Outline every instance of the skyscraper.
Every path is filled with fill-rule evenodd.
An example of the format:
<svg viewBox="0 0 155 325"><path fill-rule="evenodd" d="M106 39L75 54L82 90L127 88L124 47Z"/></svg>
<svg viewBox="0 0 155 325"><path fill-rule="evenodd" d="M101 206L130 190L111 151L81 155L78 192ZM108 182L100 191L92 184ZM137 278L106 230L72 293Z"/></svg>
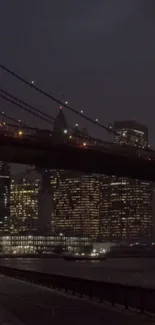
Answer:
<svg viewBox="0 0 155 325"><path fill-rule="evenodd" d="M41 184L39 194L39 232L42 234L46 234L51 232L52 231L51 224L51 220L52 214L54 207L53 196L55 191L55 187L54 183L59 174L59 170L41 169L37 169L37 170L41 177ZM53 126L53 138L56 143L61 143L65 141L66 137L68 138L67 125L67 123L65 115L61 106L60 105L58 113L55 119Z"/></svg>
<svg viewBox="0 0 155 325"><path fill-rule="evenodd" d="M132 239L134 240L146 237L152 235L152 186L150 182L112 176L102 176L103 180L101 184L101 198L100 213L101 227L100 225L101 235L105 240L118 241L125 239ZM114 129L117 133L114 137L114 143L123 144L142 147L148 147L148 129L144 126L134 121L123 121L121 122L114 122Z"/></svg>
<svg viewBox="0 0 155 325"><path fill-rule="evenodd" d="M0 234L2 234L9 233L10 229L10 167L7 163L3 162L0 162Z"/></svg>
<svg viewBox="0 0 155 325"><path fill-rule="evenodd" d="M53 175L54 171L47 169L42 169L40 170L41 180L41 185L39 193L39 232L44 235L45 234L49 234L51 231L51 220L53 208L53 189L51 183L51 175Z"/></svg>
<svg viewBox="0 0 155 325"><path fill-rule="evenodd" d="M148 145L148 128L145 126L138 123L134 120L130 120L132 121L116 121L114 124L113 129L116 133L114 136L114 142L118 144L124 144L146 148Z"/></svg>
<svg viewBox="0 0 155 325"><path fill-rule="evenodd" d="M38 231L39 213L39 202L40 180L40 176L33 170L28 169L25 173L17 174L11 182L10 204L11 224L11 234L22 233L33 233Z"/></svg>
<svg viewBox="0 0 155 325"><path fill-rule="evenodd" d="M96 175L86 175L78 173L60 171L60 172L56 174L51 177L51 182L53 185L53 201L54 203L52 215L52 230L59 233L64 233L67 235L79 236L83 235L86 236L90 236L96 239L99 234L99 193L100 177Z"/></svg>

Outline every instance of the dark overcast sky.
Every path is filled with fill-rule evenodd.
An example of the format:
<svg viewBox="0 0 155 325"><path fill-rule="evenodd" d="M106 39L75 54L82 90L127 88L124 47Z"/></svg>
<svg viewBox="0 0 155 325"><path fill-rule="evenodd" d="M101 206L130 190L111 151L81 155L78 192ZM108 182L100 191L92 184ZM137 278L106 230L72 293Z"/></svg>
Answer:
<svg viewBox="0 0 155 325"><path fill-rule="evenodd" d="M155 0L43 0L0 0L0 62L24 76L29 80L34 79L37 84L57 96L62 92L69 101L75 108L82 109L93 118L98 117L105 125L117 119L130 119L134 118L140 122L144 123L149 126L151 142L155 145L155 133L154 129L155 121ZM56 115L56 105L37 95L27 90L15 80L9 78L5 73L0 71L0 85L37 105L52 115ZM14 108L0 101L0 105L9 113L18 117L21 113ZM70 116L72 121L77 119ZM93 127L90 127L91 132Z"/></svg>

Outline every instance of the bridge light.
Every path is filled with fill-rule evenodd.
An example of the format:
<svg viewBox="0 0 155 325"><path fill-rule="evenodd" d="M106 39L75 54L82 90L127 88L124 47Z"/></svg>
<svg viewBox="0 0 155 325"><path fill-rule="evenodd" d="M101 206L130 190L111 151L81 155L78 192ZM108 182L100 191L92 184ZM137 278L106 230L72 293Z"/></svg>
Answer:
<svg viewBox="0 0 155 325"><path fill-rule="evenodd" d="M72 136L70 134L69 139L72 139Z"/></svg>
<svg viewBox="0 0 155 325"><path fill-rule="evenodd" d="M68 134L66 133L68 132L66 128L64 131L64 134Z"/></svg>
<svg viewBox="0 0 155 325"><path fill-rule="evenodd" d="M65 104L68 105L68 101L65 101Z"/></svg>
<svg viewBox="0 0 155 325"><path fill-rule="evenodd" d="M18 131L18 135L21 136L23 135L23 132L22 131Z"/></svg>
<svg viewBox="0 0 155 325"><path fill-rule="evenodd" d="M83 110L81 110L81 114L83 114Z"/></svg>
<svg viewBox="0 0 155 325"><path fill-rule="evenodd" d="M98 122L98 118L97 117L95 121Z"/></svg>
<svg viewBox="0 0 155 325"><path fill-rule="evenodd" d="M84 141L83 146L86 147L87 143L85 142Z"/></svg>
<svg viewBox="0 0 155 325"><path fill-rule="evenodd" d="M34 84L34 80L32 80L31 83Z"/></svg>
<svg viewBox="0 0 155 325"><path fill-rule="evenodd" d="M80 126L78 125L80 124L75 124L76 127Z"/></svg>

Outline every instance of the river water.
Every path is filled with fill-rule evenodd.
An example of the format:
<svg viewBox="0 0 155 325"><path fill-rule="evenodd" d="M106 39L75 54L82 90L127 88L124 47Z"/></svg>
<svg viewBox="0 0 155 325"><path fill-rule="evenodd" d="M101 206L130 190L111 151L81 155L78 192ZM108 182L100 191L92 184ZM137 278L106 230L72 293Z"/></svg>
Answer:
<svg viewBox="0 0 155 325"><path fill-rule="evenodd" d="M0 264L3 265L27 269L43 272L56 274L55 273L64 275L73 276L111 282L116 282L124 284L134 285L138 285L142 286L155 288L155 258L110 258L104 261L95 262L89 261L83 262L67 261L60 259L33 259L15 258L13 259L8 258L4 259L0 259Z"/></svg>

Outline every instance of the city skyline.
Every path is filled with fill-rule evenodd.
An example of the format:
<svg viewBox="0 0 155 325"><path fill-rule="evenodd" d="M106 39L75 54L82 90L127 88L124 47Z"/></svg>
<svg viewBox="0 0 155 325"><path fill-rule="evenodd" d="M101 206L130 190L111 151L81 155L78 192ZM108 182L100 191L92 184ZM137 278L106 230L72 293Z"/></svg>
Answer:
<svg viewBox="0 0 155 325"><path fill-rule="evenodd" d="M155 289L154 269L155 265L155 108L155 0L43 0L0 0L0 141L0 231L0 324L62 324L65 320L67 324L88 322L90 324L152 324L155 309L154 299Z"/></svg>
<svg viewBox="0 0 155 325"><path fill-rule="evenodd" d="M10 198L10 235L19 234L31 234L39 233L42 235L53 233L58 234L62 233L67 236L86 236L98 241L120 242L127 239L136 240L143 239L153 235L153 205L152 196L153 192L152 183L123 177L109 176L97 174L89 174L72 171L42 169L32 166L27 168L26 173L18 173L16 177L12 175L11 179ZM143 148L148 148L148 128L134 121L116 121L112 127L115 132L113 136L113 142L117 144L137 146ZM54 123L53 136L56 142L61 143L65 140L66 134L63 130L67 130L68 121L62 109L60 109ZM76 135L80 131L76 128L71 131ZM83 139L79 140L83 143Z"/></svg>
<svg viewBox="0 0 155 325"><path fill-rule="evenodd" d="M146 123L149 116L149 111L147 107L147 117L141 111L146 99L148 105L152 88L148 86L152 78L151 74L141 79L141 72L145 73L144 57L146 62L150 62L150 53L151 39L154 28L152 19L148 24L148 17L152 16L150 6L145 7L144 1L126 1L125 6L122 0L117 1L117 5L111 0L111 4L89 3L89 11L85 14L76 2L72 6L70 0L68 0L65 7L60 9L61 20L49 20L47 9L51 5L48 3L43 12L41 3L36 7L31 6L30 17L36 10L36 21L41 14L40 27L40 32L44 24L46 32L43 37L38 32L39 25L33 24L32 34L37 36L32 46L30 32L31 21L25 33L25 42L23 48L23 41L19 33L18 25L20 21L22 30L26 23L25 19L29 11L29 4L25 4L25 11L22 22L20 16L18 21L13 25L13 31L16 30L15 45L12 51L12 57L8 61L7 53L2 63L22 75L33 84L41 87L53 94L63 102L68 102L80 112L81 116L75 117L64 108L60 107L33 90L28 89L25 85L20 84L4 71L0 75L2 86L13 94L22 98L53 116L60 116L61 125L57 124L57 117L54 123L54 136L58 141L62 139L64 135L62 131L68 132L68 122L77 126L73 134L78 133L78 124L80 129L88 130L88 134L100 137L103 141L113 138L104 131L82 119L83 114L90 116L93 120L104 124L108 126L109 122L120 121L120 125L126 121L130 124L140 123L136 131L116 128L119 133L123 131L122 136L127 135L130 143L135 146L137 141L142 148L148 145L148 129L145 139L143 139L143 131L140 132L141 124L149 124L153 121L152 114L150 120ZM15 107L13 111L10 105L1 98L1 107L15 118L25 123L42 128L47 124L29 115L23 110L19 110ZM48 45L53 55L50 62L47 52L47 47L36 56L38 41L47 41L46 37L50 33L45 23L55 26L55 34L51 32ZM142 45L141 32L136 24L138 19L140 26L145 24L145 32L149 34L147 50L141 52L141 58L138 62L138 55ZM11 184L11 188L15 186L12 192L12 202L16 201L20 205L18 201L20 196L25 199L19 184ZM68 187L73 185L76 180L69 178L62 182L62 193ZM33 47L32 58L24 55ZM52 4L53 12L58 12L58 4ZM21 60L15 60L21 53L24 64L20 65ZM115 46L115 56L107 55ZM121 25L126 31L126 37L120 30ZM106 41L106 36L111 36L111 43ZM18 39L20 39L20 52L15 52L19 47ZM60 33L62 25L65 38ZM84 39L87 35L87 45L85 46ZM78 180L77 185L82 192L81 186ZM97 179L96 192L100 183ZM57 216L53 214L56 223L61 220L56 220ZM4 3L3 7L4 13L7 9ZM73 30L68 30L71 22ZM55 193L57 201L60 193ZM69 193L65 200L70 201ZM83 33L79 32L77 28L83 29ZM42 52L42 61L38 61ZM35 63L31 64L35 54ZM136 63L137 70L132 69ZM77 201L81 200L79 192ZM92 209L88 218L94 213ZM92 13L95 19L91 22ZM10 13L10 21L14 16ZM86 14L87 23L83 19ZM136 40L140 41L136 48ZM22 183L22 187L30 184ZM75 19L67 20L68 16ZM23 65L27 72L22 71ZM93 65L89 65L93 58ZM123 145L127 141L121 140ZM76 47L79 51L76 56ZM147 63L147 72L150 71ZM52 91L48 88L50 83ZM5 24L2 17L1 23ZM101 52L96 51L101 47ZM47 128L52 129L52 124ZM21 10L19 4L17 10ZM95 32L99 39L95 38ZM49 59L45 63L45 57ZM56 41L53 46L52 40ZM88 4L85 0L84 6ZM2 48L2 59L4 54ZM90 205L89 196L87 200ZM113 9L116 14L113 16ZM142 122L145 116L145 123ZM103 43L99 42L103 38ZM8 44L4 43L8 49ZM28 46L25 50L26 42ZM95 106L95 111L91 110ZM114 141L118 141L117 136ZM131 195L132 187L129 191ZM30 198L26 198L29 203ZM89 228L88 224L84 227ZM92 50L87 52L88 48ZM150 139L152 143L152 134Z"/></svg>

